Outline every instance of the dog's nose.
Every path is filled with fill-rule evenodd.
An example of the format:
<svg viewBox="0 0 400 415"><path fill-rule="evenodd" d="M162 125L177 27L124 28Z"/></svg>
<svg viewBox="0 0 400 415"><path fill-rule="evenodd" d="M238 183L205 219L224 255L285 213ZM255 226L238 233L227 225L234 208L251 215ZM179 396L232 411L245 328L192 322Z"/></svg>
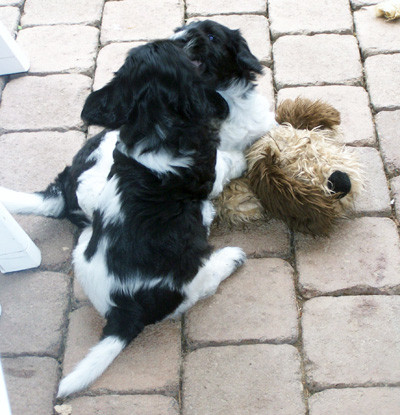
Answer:
<svg viewBox="0 0 400 415"><path fill-rule="evenodd" d="M330 176L328 179L328 187L332 192L333 193L340 193L339 196L341 198L345 196L350 192L351 188L351 183L349 175L347 173L340 171L334 171Z"/></svg>

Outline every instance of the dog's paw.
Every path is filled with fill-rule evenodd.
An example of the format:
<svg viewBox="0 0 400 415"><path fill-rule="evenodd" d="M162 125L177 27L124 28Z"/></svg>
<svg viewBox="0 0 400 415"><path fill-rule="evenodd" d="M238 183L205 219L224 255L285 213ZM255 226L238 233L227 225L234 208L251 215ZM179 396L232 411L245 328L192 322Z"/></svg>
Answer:
<svg viewBox="0 0 400 415"><path fill-rule="evenodd" d="M241 248L237 247L225 247L218 252L221 262L223 262L224 266L232 272L234 272L238 268L243 265L246 260L246 254Z"/></svg>

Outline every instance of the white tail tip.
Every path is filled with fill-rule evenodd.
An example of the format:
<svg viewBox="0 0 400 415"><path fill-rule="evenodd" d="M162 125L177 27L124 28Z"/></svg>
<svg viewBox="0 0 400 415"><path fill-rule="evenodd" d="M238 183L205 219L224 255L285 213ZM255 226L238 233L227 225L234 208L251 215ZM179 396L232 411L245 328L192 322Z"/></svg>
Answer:
<svg viewBox="0 0 400 415"><path fill-rule="evenodd" d="M87 387L102 374L124 348L126 344L124 341L115 336L109 336L104 339L94 347L90 351L84 359L76 366L74 370L61 381L59 388L57 397L65 397L82 390Z"/></svg>

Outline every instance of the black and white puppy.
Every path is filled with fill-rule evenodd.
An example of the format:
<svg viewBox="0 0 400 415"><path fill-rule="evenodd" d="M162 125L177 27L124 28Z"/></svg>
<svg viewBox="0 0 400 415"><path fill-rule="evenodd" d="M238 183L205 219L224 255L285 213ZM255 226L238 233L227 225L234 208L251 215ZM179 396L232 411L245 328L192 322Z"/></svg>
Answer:
<svg viewBox="0 0 400 415"><path fill-rule="evenodd" d="M242 151L263 135L276 124L268 100L255 89L255 75L262 72L262 67L256 57L251 53L245 40L238 30L233 30L210 20L195 22L177 29L171 39L185 52L200 75L210 88L218 92L213 101L216 112L216 119L222 120L219 126L219 134L220 142L217 154L216 169L216 177L210 197L215 198L230 180L241 175L247 167ZM61 218L66 217L79 226L84 226L91 223L99 196L106 182L113 160L112 156L119 134L116 124L113 119L118 113L110 115L108 127L115 130L106 130L88 141L76 155L71 166L67 167L46 191L33 194L18 192L0 187L0 200L11 212L23 214L35 214ZM115 111L121 113L125 112L126 90L120 95L111 97L115 101ZM93 124L101 124L101 120L97 119L95 114L87 114L84 109L83 118L90 116ZM160 124L155 119L155 125ZM169 163L165 158L164 163Z"/></svg>
<svg viewBox="0 0 400 415"><path fill-rule="evenodd" d="M212 214L209 198L215 178L216 153L219 142L215 121L224 109L218 94L207 86L195 72L189 58L170 40L155 42L133 49L122 67L108 85L88 97L83 110L83 117L89 122L120 130L115 132L117 143L113 155L112 167L94 208L92 223L83 230L73 256L75 274L94 306L107 320L102 339L60 384L58 396L63 397L85 388L101 374L128 343L136 337L147 325L184 312L201 298L214 293L219 284L244 262L245 256L241 249L228 247L212 253L207 237Z"/></svg>
<svg viewBox="0 0 400 415"><path fill-rule="evenodd" d="M246 41L238 30L232 30L216 22L210 20L196 21L177 29L172 37L183 49L201 74L202 78L224 98L229 107L229 114L221 125L219 133L220 141L216 167L217 177L211 197L216 197L228 182L237 175L237 171L232 170L232 166L241 166L244 170L246 165L243 155L243 151L259 138L276 125L274 112L270 110L271 105L266 98L257 91L255 83L256 74L262 74L262 67L259 61L250 51Z"/></svg>

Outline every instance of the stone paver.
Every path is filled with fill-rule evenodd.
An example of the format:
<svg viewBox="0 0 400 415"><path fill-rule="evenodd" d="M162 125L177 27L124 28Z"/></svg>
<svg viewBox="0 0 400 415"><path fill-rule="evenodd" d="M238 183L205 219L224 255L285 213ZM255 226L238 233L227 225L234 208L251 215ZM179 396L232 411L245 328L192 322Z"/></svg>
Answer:
<svg viewBox="0 0 400 415"><path fill-rule="evenodd" d="M272 112L275 108L275 93L273 83L273 74L271 69L264 66L262 75L258 77L256 82L258 91L267 98L270 104L270 109Z"/></svg>
<svg viewBox="0 0 400 415"><path fill-rule="evenodd" d="M74 74L70 75L51 75L44 77L29 76L15 79L7 85L3 92L0 110L0 126L6 130L25 130L58 129L65 130L73 128L81 128L83 124L80 115L84 101L89 93L91 81L89 77L83 75ZM42 105L37 105L38 101Z"/></svg>
<svg viewBox="0 0 400 415"><path fill-rule="evenodd" d="M66 323L66 314L68 303L68 277L59 273L26 271L17 274L7 275L0 274L0 302L2 306L2 314L0 320L0 349L3 355L26 354L37 354L58 357L61 351L64 330Z"/></svg>
<svg viewBox="0 0 400 415"><path fill-rule="evenodd" d="M335 389L323 391L315 394L309 398L310 415L348 415L350 414L365 415L377 414L382 415L392 415L399 411L400 405L400 388L373 388L367 388Z"/></svg>
<svg viewBox="0 0 400 415"><path fill-rule="evenodd" d="M21 6L24 1L25 0L0 0L0 6Z"/></svg>
<svg viewBox="0 0 400 415"><path fill-rule="evenodd" d="M134 414L147 415L179 415L179 407L177 403L173 398L157 395L142 395L130 396L110 395L108 396L82 397L73 400L67 403L72 409L72 415L102 415L106 414L121 415L130 415Z"/></svg>
<svg viewBox="0 0 400 415"><path fill-rule="evenodd" d="M274 256L279 256L288 257L290 249L289 231L286 225L282 222L278 220L272 220L267 223L248 224L231 228L226 228L222 226L213 226L210 235L210 243L217 249L227 246L240 246L245 252L247 256L256 258Z"/></svg>
<svg viewBox="0 0 400 415"><path fill-rule="evenodd" d="M186 320L186 332L190 347L220 343L255 341L281 343L294 343L297 339L297 311L293 270L288 263L280 259L254 259L248 261L246 265L222 284L216 294L197 304L188 314Z"/></svg>
<svg viewBox="0 0 400 415"><path fill-rule="evenodd" d="M352 6L353 9L357 9L364 6L367 6L376 4L380 2L379 0L350 0L350 2Z"/></svg>
<svg viewBox="0 0 400 415"><path fill-rule="evenodd" d="M17 29L18 23L20 19L20 12L19 8L15 7L0 7L0 20L2 24L6 27L13 36L15 36Z"/></svg>
<svg viewBox="0 0 400 415"><path fill-rule="evenodd" d="M355 201L355 211L359 214L364 214L382 216L387 216L391 214L390 203L390 198L387 180L384 171L384 167L379 153L376 149L365 147L360 147L353 150L360 164L363 171L364 186L365 188Z"/></svg>
<svg viewBox="0 0 400 415"><path fill-rule="evenodd" d="M34 192L44 190L67 165L71 163L73 157L83 144L85 138L83 133L76 131L70 131L63 133L50 131L44 131L40 132L33 132L4 134L0 136L0 185L14 190ZM18 165L18 169L15 169L16 163L15 154L18 154L20 159L24 161ZM41 159L46 160L46 163L37 163ZM49 153L52 157L47 157Z"/></svg>
<svg viewBox="0 0 400 415"><path fill-rule="evenodd" d="M254 415L270 413L276 415L305 415L304 403L301 394L302 390L300 364L298 352L293 346L285 345L243 345L200 349L187 355L184 365L183 386L183 415L199 415L210 414L229 415L234 411L235 415L250 414Z"/></svg>
<svg viewBox="0 0 400 415"><path fill-rule="evenodd" d="M29 0L25 2L24 11L21 21L22 27L38 25L61 24L76 24L97 25L100 23L104 0L64 0L61 8L58 0Z"/></svg>
<svg viewBox="0 0 400 415"><path fill-rule="evenodd" d="M274 40L282 35L293 34L309 35L320 33L329 33L352 34L353 24L349 3L348 0L327 0L323 2L316 0L308 0L300 2L296 0L288 0L283 3L279 0L269 0L269 16L271 27L271 33Z"/></svg>
<svg viewBox="0 0 400 415"><path fill-rule="evenodd" d="M32 414L49 415L53 414L53 401L56 391L56 384L58 376L58 364L56 360L48 357L20 357L18 358L3 358L2 363L7 386L10 404L13 415L21 415Z"/></svg>
<svg viewBox="0 0 400 415"><path fill-rule="evenodd" d="M274 66L275 81L278 89L285 87L297 86L333 84L354 85L360 85L362 80L362 70L357 42L355 37L351 36L331 34L322 34L311 36L282 36L273 44Z"/></svg>
<svg viewBox="0 0 400 415"><path fill-rule="evenodd" d="M126 0L122 1L111 1L105 3L101 32L101 43L106 44L113 41L121 41L148 40L162 38L171 36L175 28L183 25L184 15L184 8L182 0L153 0L150 2L145 2L138 0Z"/></svg>
<svg viewBox="0 0 400 415"><path fill-rule="evenodd" d="M364 188L355 200L354 207L354 212L359 215L366 214L370 216L389 216L391 211L390 208L390 198L387 179L384 170L384 166L379 153L376 149L368 147L358 147L356 148L349 148L349 151L354 153L354 156L359 163L361 168L361 172Z"/></svg>
<svg viewBox="0 0 400 415"><path fill-rule="evenodd" d="M355 12L354 15L355 27L361 50L364 57L384 53L400 52L399 32L400 28L400 24L396 21L392 22L388 22L382 18L377 18L375 15L374 7L365 7Z"/></svg>
<svg viewBox="0 0 400 415"><path fill-rule="evenodd" d="M186 12L189 17L200 15L204 16L208 16L216 14L250 13L266 13L266 2L263 0L248 0L244 2L240 0L232 0L229 2L222 0L216 0L211 3L205 0L187 0L186 5Z"/></svg>
<svg viewBox="0 0 400 415"><path fill-rule="evenodd" d="M395 177L397 178L392 179L391 183L391 187L394 200L395 208L396 215L398 220L400 220L400 176Z"/></svg>
<svg viewBox="0 0 400 415"><path fill-rule="evenodd" d="M387 218L365 218L349 220L339 223L333 234L328 238L314 238L299 234L296 238L296 258L299 275L299 288L306 297L346 292L354 294L369 293L400 293L400 247L399 238L396 227L393 221Z"/></svg>
<svg viewBox="0 0 400 415"><path fill-rule="evenodd" d="M399 175L400 173L400 142L399 138L400 124L400 110L396 111L383 111L377 114L375 118L381 153L384 161L385 167L390 176Z"/></svg>
<svg viewBox="0 0 400 415"><path fill-rule="evenodd" d="M94 68L99 32L96 28L88 26L74 25L58 25L56 26L41 26L21 30L18 35L18 42L30 58L30 73L88 73Z"/></svg>
<svg viewBox="0 0 400 415"><path fill-rule="evenodd" d="M341 113L341 128L343 132L343 137L338 138L345 144L365 146L372 146L376 144L376 140L373 121L370 108L368 95L364 88L355 86L338 86L329 86L286 88L279 90L278 95L278 104L285 99L294 99L299 96L305 97L314 100L321 99L335 107Z"/></svg>
<svg viewBox="0 0 400 415"><path fill-rule="evenodd" d="M263 63L269 66L272 61L270 39L268 20L264 16L250 15L231 15L227 16L219 15L214 15L216 16L199 17L188 19L188 21L211 19L232 29L239 29L246 40L252 53Z"/></svg>
<svg viewBox="0 0 400 415"><path fill-rule="evenodd" d="M130 49L136 47L145 43L146 42L124 42L120 43L112 43L102 48L98 55L96 69L93 86L93 91L101 88L112 79L114 74L123 64Z"/></svg>
<svg viewBox="0 0 400 415"><path fill-rule="evenodd" d="M400 109L400 72L398 69L400 66L400 54L394 54L390 55L382 55L372 56L366 59L365 64L365 70L367 86L371 97L371 104L376 111L379 111L387 109L391 110Z"/></svg>
<svg viewBox="0 0 400 415"><path fill-rule="evenodd" d="M133 392L137 393L148 392L161 392L174 395L178 392L179 380L181 339L180 334L180 322L167 321L155 325L146 327L144 331L120 354L104 374L91 386L90 390L95 391ZM69 329L64 362L64 375L68 374L79 361L88 353L90 348L99 342L104 321L92 307L84 306L71 313Z"/></svg>
<svg viewBox="0 0 400 415"><path fill-rule="evenodd" d="M328 387L389 385L400 383L400 360L397 358L400 352L400 327L398 323L400 316L400 296L351 296L337 298L325 297L311 299L304 304L302 322L306 377L308 385L314 390L318 391Z"/></svg>

